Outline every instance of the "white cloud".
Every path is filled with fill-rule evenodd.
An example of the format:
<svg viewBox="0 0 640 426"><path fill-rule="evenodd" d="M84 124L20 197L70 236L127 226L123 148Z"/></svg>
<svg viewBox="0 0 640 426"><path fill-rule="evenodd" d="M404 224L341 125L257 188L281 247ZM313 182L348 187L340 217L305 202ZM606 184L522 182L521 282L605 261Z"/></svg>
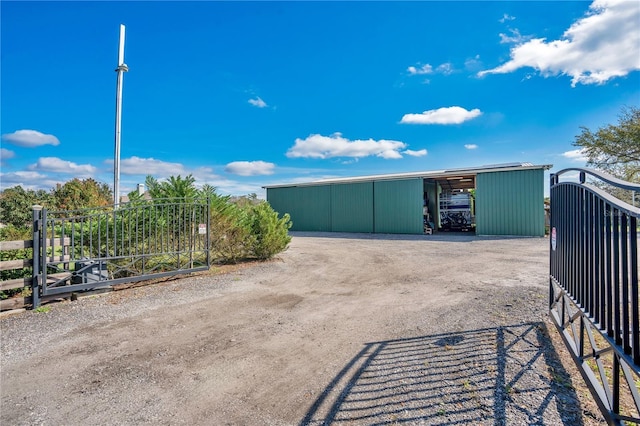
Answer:
<svg viewBox="0 0 640 426"><path fill-rule="evenodd" d="M242 176L269 175L274 174L275 164L273 163L261 161L235 161L227 164L225 168L225 172Z"/></svg>
<svg viewBox="0 0 640 426"><path fill-rule="evenodd" d="M52 145L56 146L60 143L57 137L34 130L24 129L26 130L18 130L12 133L2 135L2 140L21 147L35 147L43 145Z"/></svg>
<svg viewBox="0 0 640 426"><path fill-rule="evenodd" d="M640 3L635 1L615 0L595 0L590 6L589 14L574 23L563 35L561 39L548 42L543 38L533 39L512 48L510 54L511 60L495 68L479 72L478 77L488 74L509 73L524 67L534 68L544 77L560 75L572 76L571 84L574 88L576 84L602 84L615 77L624 76L633 71L640 70L640 56L637 51L640 44Z"/></svg>
<svg viewBox="0 0 640 426"><path fill-rule="evenodd" d="M498 20L500 21L498 22L503 23L507 21L515 20L516 18L512 16L508 15L510 14L505 13L501 19Z"/></svg>
<svg viewBox="0 0 640 426"><path fill-rule="evenodd" d="M402 151L403 154L406 154L410 156L419 157L426 156L427 154L427 150L425 149L418 150L416 151L407 149L407 150Z"/></svg>
<svg viewBox="0 0 640 426"><path fill-rule="evenodd" d="M532 38L529 36L525 36L521 35L518 29L510 29L510 35L503 33L499 33L500 39L500 43L505 44L520 44Z"/></svg>
<svg viewBox="0 0 640 426"><path fill-rule="evenodd" d="M250 99L249 98L248 103L259 108L264 108L268 106L266 102L262 99L259 97L254 98L256 99Z"/></svg>
<svg viewBox="0 0 640 426"><path fill-rule="evenodd" d="M585 154L583 149L574 149L576 150L567 151L562 154L562 156L572 161L573 162L577 162L586 163L588 159L587 158Z"/></svg>
<svg viewBox="0 0 640 426"><path fill-rule="evenodd" d="M121 174L134 175L171 176L176 176L178 175L185 176L189 174L183 164L167 162L151 158L141 158L133 155L132 157L120 160L120 170ZM106 163L113 164L113 160L107 160Z"/></svg>
<svg viewBox="0 0 640 426"><path fill-rule="evenodd" d="M473 150L478 148L478 145L476 144L465 144L464 147L468 150Z"/></svg>
<svg viewBox="0 0 640 426"><path fill-rule="evenodd" d="M446 75L450 75L454 71L453 66L451 63L443 63L436 68L436 72L442 74Z"/></svg>
<svg viewBox="0 0 640 426"><path fill-rule="evenodd" d="M40 157L37 162L29 166L28 169L34 171L48 172L72 174L78 176L89 176L93 174L97 171L96 167L88 164L81 165L55 157Z"/></svg>
<svg viewBox="0 0 640 426"><path fill-rule="evenodd" d="M480 59L480 55L476 55L475 57L466 59L464 65L465 69L468 71L474 72L474 73L482 69L483 67L482 62Z"/></svg>
<svg viewBox="0 0 640 426"><path fill-rule="evenodd" d="M343 137L340 133L336 133L330 136L325 136L317 134L313 134L304 139L297 138L294 145L286 153L287 157L294 158L316 158L323 159L337 157L351 157L358 158L370 156L375 156L387 159L398 159L402 157L400 150L406 148L407 144L399 141L389 140L356 140L352 141Z"/></svg>
<svg viewBox="0 0 640 426"><path fill-rule="evenodd" d="M226 180L222 180L219 176L214 173L212 168L204 166L202 167L198 167L194 169L185 169L185 175L191 174L195 178L197 182L208 183L215 181L216 182L220 181L229 182ZM170 177L173 173L165 175ZM215 184L211 183L211 185L216 186Z"/></svg>
<svg viewBox="0 0 640 426"><path fill-rule="evenodd" d="M418 64L418 67L413 66L409 66L407 69L410 75L420 75L429 74L433 73L433 69L431 65L429 64L422 65Z"/></svg>
<svg viewBox="0 0 640 426"><path fill-rule="evenodd" d="M19 171L11 173L2 173L3 181L7 178L13 179L17 177L24 180L31 181L37 179L42 179L47 176L34 171Z"/></svg>
<svg viewBox="0 0 640 426"><path fill-rule="evenodd" d="M435 69L429 64L422 65L418 63L416 66L409 66L406 71L411 75L424 75L437 73L438 74L450 75L454 71L453 64L448 62L438 65Z"/></svg>
<svg viewBox="0 0 640 426"><path fill-rule="evenodd" d="M408 124L459 124L477 117L483 113L477 108L469 111L459 106L453 106L451 107L445 107L434 110L429 110L419 114L406 114L401 118L401 123Z"/></svg>
<svg viewBox="0 0 640 426"><path fill-rule="evenodd" d="M51 179L46 175L33 171L18 171L11 173L0 173L0 180L2 189L13 187L19 185L26 189L30 189L34 190L41 189L53 189L58 181Z"/></svg>
<svg viewBox="0 0 640 426"><path fill-rule="evenodd" d="M4 148L0 148L0 164L4 164L5 160L7 160L15 157L15 153L12 151Z"/></svg>
<svg viewBox="0 0 640 426"><path fill-rule="evenodd" d="M196 183L202 184L207 183L211 184L217 187L217 182L223 182L227 188L229 181L222 179L214 173L212 168L204 166L193 168L187 167L180 163L167 162L153 158L143 158L132 156L132 157L121 160L120 169L122 175L129 176L133 176L135 181L139 181L149 174L159 180L178 175L183 177L191 175L196 179ZM113 159L105 160L105 164L113 165ZM135 178L136 176L141 178Z"/></svg>

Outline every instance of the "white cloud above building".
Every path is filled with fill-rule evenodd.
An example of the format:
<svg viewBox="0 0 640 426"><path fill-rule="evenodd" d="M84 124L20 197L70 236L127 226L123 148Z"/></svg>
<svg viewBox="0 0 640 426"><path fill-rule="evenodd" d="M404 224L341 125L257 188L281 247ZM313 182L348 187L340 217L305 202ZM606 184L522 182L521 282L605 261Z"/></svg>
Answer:
<svg viewBox="0 0 640 426"><path fill-rule="evenodd" d="M596 0L590 5L589 12L570 26L559 40L548 40L544 38L533 38L527 41L517 43L510 51L510 60L500 66L479 72L478 76L510 73L522 68L533 68L543 77L562 75L571 76L571 84L574 88L577 84L602 84L616 77L623 77L631 72L640 70L640 54L638 48L640 44L640 3L636 1L618 0ZM500 35L504 41L506 36Z"/></svg>
<svg viewBox="0 0 640 426"><path fill-rule="evenodd" d="M2 134L2 140L4 141L17 146L30 148L45 145L51 145L56 146L60 144L60 142L57 137L51 134L47 134L34 130L24 129L22 130L18 130L12 133Z"/></svg>
<svg viewBox="0 0 640 426"><path fill-rule="evenodd" d="M465 110L467 109L457 106L453 106L449 107L444 107L432 110L428 110L421 113L410 113L403 116L400 122L404 124L416 124L431 125L436 124L441 125L460 124L466 121L471 120L481 115L482 113L479 109Z"/></svg>

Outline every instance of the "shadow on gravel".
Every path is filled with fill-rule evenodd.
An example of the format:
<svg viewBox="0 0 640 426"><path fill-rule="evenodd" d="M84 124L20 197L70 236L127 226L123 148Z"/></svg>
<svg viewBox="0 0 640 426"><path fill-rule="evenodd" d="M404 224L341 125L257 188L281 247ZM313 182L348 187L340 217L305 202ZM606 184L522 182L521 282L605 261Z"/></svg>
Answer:
<svg viewBox="0 0 640 426"><path fill-rule="evenodd" d="M555 352L544 323L536 322L516 325L369 343L339 372L311 406L299 425L361 424L374 425L398 424L459 425L465 424L486 425L526 424L531 425L583 425L582 412L569 375L563 368Z"/></svg>

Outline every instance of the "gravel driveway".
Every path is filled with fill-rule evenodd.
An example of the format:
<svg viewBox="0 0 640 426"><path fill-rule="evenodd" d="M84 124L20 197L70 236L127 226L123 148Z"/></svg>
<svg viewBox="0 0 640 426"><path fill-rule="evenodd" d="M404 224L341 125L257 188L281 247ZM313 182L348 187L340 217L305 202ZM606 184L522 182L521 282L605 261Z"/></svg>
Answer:
<svg viewBox="0 0 640 426"><path fill-rule="evenodd" d="M291 247L274 261L237 268L225 274L209 273L52 305L48 313L29 312L1 318L1 424L93 425L158 424L223 425L390 424L459 425L604 425L596 407L570 362L547 316L548 238L485 238L460 235L404 236L293 233Z"/></svg>

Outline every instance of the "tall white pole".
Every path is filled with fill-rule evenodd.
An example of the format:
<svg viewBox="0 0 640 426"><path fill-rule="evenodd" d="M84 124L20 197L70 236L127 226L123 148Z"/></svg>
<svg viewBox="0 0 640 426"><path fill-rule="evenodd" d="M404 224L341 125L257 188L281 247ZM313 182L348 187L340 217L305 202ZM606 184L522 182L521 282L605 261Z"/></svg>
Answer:
<svg viewBox="0 0 640 426"><path fill-rule="evenodd" d="M123 75L124 72L128 71L128 68L124 61L125 26L121 23L120 28L120 34L118 60L118 66L115 71L117 72L116 101L116 112L115 135L114 164L114 206L118 205L120 201L120 155L121 133L121 119L122 97Z"/></svg>

